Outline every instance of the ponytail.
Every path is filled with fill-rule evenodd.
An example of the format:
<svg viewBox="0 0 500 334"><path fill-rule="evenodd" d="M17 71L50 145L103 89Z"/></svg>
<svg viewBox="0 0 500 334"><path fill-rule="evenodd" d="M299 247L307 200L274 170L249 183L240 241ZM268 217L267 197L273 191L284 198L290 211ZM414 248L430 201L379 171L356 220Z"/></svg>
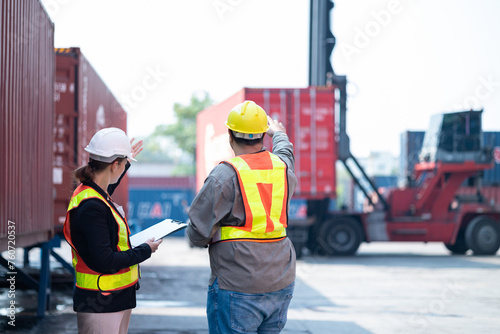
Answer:
<svg viewBox="0 0 500 334"><path fill-rule="evenodd" d="M90 158L88 164L85 165L80 167L73 171L73 177L78 181L83 183L92 180L96 172L103 170L113 163L114 161L110 163L103 162L96 160Z"/></svg>
<svg viewBox="0 0 500 334"><path fill-rule="evenodd" d="M75 180L83 183L83 182L91 180L93 176L93 173L89 164L80 167L73 171L73 176Z"/></svg>

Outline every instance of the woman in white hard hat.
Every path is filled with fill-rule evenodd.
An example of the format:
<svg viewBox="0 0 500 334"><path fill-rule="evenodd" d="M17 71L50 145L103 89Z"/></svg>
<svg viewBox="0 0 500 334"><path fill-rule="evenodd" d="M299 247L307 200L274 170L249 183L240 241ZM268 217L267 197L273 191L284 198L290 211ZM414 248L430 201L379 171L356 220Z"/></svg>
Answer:
<svg viewBox="0 0 500 334"><path fill-rule="evenodd" d="M130 231L122 208L111 200L112 194L137 154L142 151L142 140L132 146L125 132L116 128L106 128L96 133L85 149L90 154L89 163L74 171L74 176L81 183L73 193L64 224L64 236L72 248L73 265L76 277L76 284L73 295L74 309L77 315L79 333L127 333L132 308L136 307L136 291L139 287L139 271L138 264L149 258L157 249L161 241L150 240L132 249L129 239Z"/></svg>

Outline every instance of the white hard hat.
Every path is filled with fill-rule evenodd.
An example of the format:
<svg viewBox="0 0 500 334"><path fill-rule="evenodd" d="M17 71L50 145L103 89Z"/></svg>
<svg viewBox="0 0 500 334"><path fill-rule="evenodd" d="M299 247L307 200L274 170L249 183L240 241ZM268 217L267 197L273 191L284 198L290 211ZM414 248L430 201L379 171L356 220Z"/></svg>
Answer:
<svg viewBox="0 0 500 334"><path fill-rule="evenodd" d="M128 158L134 161L137 161L132 157L131 150L130 140L122 129L112 127L110 128L106 128L99 131L94 135L85 149L89 154L92 159L108 163L112 162L117 158Z"/></svg>

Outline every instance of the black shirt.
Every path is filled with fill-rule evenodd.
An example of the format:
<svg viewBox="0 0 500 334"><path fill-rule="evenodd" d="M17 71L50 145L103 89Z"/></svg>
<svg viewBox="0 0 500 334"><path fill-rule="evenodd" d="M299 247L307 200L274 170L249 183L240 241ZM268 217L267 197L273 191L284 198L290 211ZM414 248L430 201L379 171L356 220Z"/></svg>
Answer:
<svg viewBox="0 0 500 334"><path fill-rule="evenodd" d="M82 201L78 207L70 212L70 231L73 244L86 265L93 270L105 274L111 274L123 269L142 262L151 256L151 248L145 243L126 251L118 251L118 226L109 207L99 199L92 198ZM99 291L86 290L75 287L73 298L75 312L101 313L116 312L136 307L136 291L138 284L134 286L113 292L109 295L103 294ZM82 183L93 188L105 198L112 207L114 205L105 192L93 181ZM108 193L111 195L130 165L127 161L126 170L118 182L108 187Z"/></svg>

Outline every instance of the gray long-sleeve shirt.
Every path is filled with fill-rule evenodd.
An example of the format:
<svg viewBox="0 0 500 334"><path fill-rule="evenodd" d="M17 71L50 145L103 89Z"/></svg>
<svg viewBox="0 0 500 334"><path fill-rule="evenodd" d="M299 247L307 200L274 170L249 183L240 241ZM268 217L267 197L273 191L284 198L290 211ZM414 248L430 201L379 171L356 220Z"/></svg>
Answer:
<svg viewBox="0 0 500 334"><path fill-rule="evenodd" d="M210 244L209 248L211 272L210 285L218 278L218 283L221 289L236 291L246 293L265 293L279 290L293 283L295 279L296 262L295 253L290 239L286 238L276 242L268 242L228 241ZM189 211L190 222L187 228L187 234L192 243L196 246L203 247L209 244L213 236L221 225L243 226L245 218L244 207L236 173L231 167L225 164L219 164L211 172L205 181L204 185L194 200ZM294 163L293 146L284 132L276 132L273 137L273 153L282 159L288 167L288 190L290 199L297 184L297 179L294 173Z"/></svg>

